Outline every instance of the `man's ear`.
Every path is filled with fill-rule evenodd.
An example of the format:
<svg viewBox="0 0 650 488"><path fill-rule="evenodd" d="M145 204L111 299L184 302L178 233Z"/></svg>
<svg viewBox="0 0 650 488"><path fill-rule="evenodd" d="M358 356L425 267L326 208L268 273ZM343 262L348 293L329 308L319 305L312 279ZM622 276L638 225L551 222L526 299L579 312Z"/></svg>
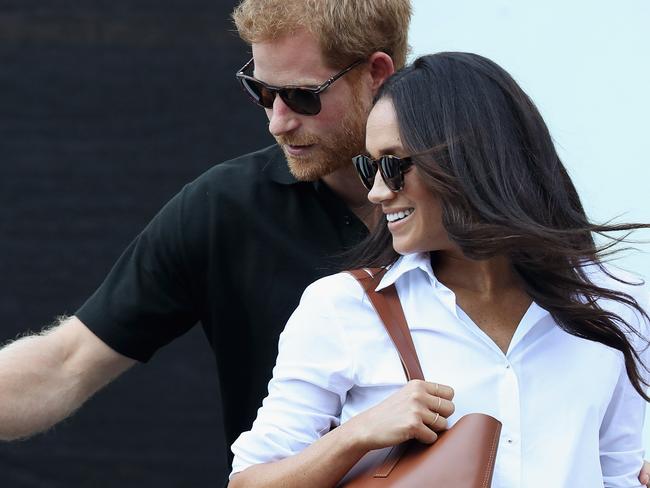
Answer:
<svg viewBox="0 0 650 488"><path fill-rule="evenodd" d="M368 58L369 67L369 71L372 81L371 87L373 96L376 94L379 88L389 76L393 74L395 71L394 65L391 57L387 54L383 52L375 52Z"/></svg>

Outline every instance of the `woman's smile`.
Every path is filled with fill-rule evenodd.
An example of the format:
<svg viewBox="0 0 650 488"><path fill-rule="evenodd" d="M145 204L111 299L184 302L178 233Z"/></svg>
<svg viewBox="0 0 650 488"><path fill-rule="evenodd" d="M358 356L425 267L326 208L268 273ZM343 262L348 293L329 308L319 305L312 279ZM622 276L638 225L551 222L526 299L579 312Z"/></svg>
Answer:
<svg viewBox="0 0 650 488"><path fill-rule="evenodd" d="M391 210L384 210L385 215L390 227L391 224L395 224L402 221L407 220L410 215L416 210L412 207L410 208Z"/></svg>

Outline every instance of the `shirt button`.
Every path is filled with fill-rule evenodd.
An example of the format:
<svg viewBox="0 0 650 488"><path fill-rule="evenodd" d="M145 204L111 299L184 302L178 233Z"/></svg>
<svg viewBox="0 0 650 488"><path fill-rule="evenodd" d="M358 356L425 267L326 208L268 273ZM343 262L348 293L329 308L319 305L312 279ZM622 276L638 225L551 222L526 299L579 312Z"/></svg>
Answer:
<svg viewBox="0 0 650 488"><path fill-rule="evenodd" d="M507 443L510 444L512 444L514 442L513 439L507 439Z"/></svg>
<svg viewBox="0 0 650 488"><path fill-rule="evenodd" d="M345 217L344 215L344 221L345 225L349 225L351 224L351 220L350 216L346 215Z"/></svg>
<svg viewBox="0 0 650 488"><path fill-rule="evenodd" d="M506 364L506 369L510 369L511 368L510 364Z"/></svg>

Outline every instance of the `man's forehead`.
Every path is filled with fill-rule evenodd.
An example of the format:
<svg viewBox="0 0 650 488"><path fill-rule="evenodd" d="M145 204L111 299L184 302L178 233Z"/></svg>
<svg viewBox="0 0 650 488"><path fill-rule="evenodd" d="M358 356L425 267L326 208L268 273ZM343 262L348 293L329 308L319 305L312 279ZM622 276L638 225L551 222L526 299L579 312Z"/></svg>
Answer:
<svg viewBox="0 0 650 488"><path fill-rule="evenodd" d="M265 82L276 85L291 84L320 84L331 76L331 69L326 66L318 41L308 33L302 32L292 35L288 35L269 40L253 43L252 47L254 72L255 77Z"/></svg>

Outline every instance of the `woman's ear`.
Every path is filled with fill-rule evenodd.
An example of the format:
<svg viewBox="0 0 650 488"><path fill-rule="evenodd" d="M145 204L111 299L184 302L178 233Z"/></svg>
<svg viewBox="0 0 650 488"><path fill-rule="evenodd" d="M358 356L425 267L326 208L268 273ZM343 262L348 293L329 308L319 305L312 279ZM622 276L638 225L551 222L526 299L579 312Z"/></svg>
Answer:
<svg viewBox="0 0 650 488"><path fill-rule="evenodd" d="M392 75L395 71L394 65L391 57L387 54L383 52L375 52L368 58L369 67L369 71L372 81L372 85L371 87L373 96L375 95L380 87L388 77Z"/></svg>

